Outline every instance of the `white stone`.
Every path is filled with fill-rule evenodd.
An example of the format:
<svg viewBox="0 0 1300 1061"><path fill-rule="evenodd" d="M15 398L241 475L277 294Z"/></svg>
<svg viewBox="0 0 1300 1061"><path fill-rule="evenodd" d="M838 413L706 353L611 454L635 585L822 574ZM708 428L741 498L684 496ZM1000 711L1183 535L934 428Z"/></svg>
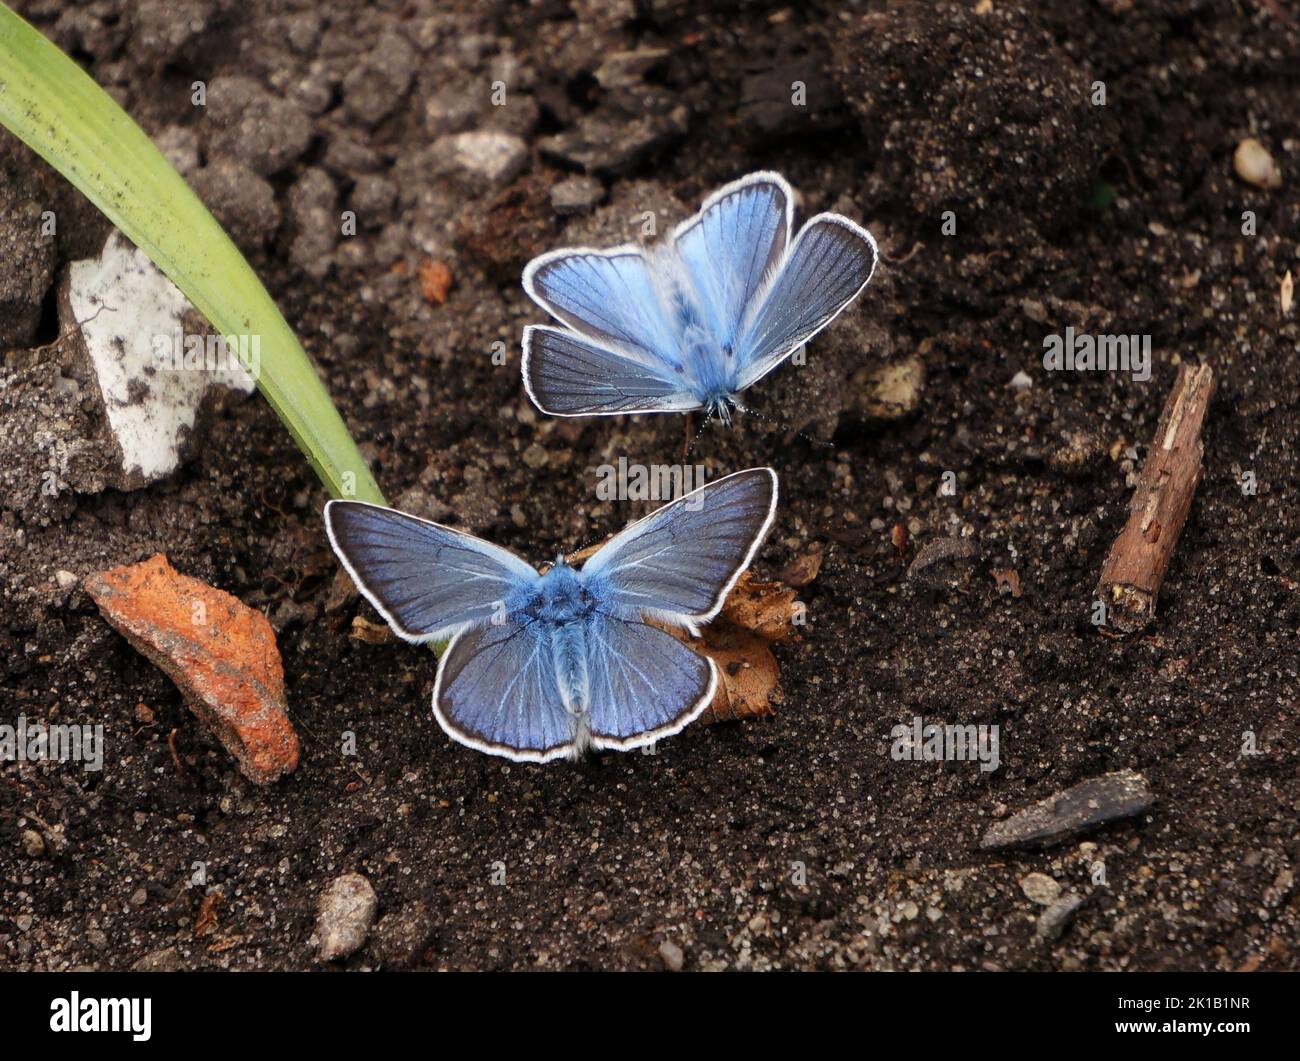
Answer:
<svg viewBox="0 0 1300 1061"><path fill-rule="evenodd" d="M1247 138L1239 143L1234 153L1234 168L1241 179L1255 186L1268 189L1276 189L1282 185L1282 176L1277 164L1268 150L1261 142L1253 138Z"/></svg>
<svg viewBox="0 0 1300 1061"><path fill-rule="evenodd" d="M184 333L184 319L194 310L188 300L145 255L115 230L110 236L99 258L71 263L68 305L80 328L88 356L96 376L108 424L120 449L124 477L142 484L163 478L180 466L182 433L193 430L200 406L210 388L220 387L246 394L255 389L254 377L233 358L218 360L219 367L179 368L160 359L162 347ZM249 362L255 372L258 359Z"/></svg>

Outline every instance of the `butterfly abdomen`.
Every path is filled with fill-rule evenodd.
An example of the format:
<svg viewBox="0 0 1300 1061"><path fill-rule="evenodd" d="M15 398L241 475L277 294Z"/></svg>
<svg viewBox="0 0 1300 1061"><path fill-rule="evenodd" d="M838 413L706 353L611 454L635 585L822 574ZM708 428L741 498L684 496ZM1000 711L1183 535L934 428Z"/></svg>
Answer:
<svg viewBox="0 0 1300 1061"><path fill-rule="evenodd" d="M585 630L595 603L578 573L561 559L545 574L531 612L547 632L556 684L564 708L574 720L579 719L587 712L590 704L587 648Z"/></svg>
<svg viewBox="0 0 1300 1061"><path fill-rule="evenodd" d="M586 714L590 701L586 638L582 621L575 621L553 627L551 638L552 655L557 683L564 706L571 716L579 717Z"/></svg>

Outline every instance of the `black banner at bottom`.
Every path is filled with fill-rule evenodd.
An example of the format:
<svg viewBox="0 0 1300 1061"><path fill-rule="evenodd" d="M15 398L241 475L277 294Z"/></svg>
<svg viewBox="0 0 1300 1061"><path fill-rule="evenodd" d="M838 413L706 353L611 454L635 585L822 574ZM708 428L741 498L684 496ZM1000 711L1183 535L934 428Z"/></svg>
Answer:
<svg viewBox="0 0 1300 1061"><path fill-rule="evenodd" d="M1284 976L1207 973L1053 974L458 974L321 973L65 974L2 974L6 1046L51 1045L92 1049L111 1039L128 1048L155 1046L235 1050L292 1044L296 1048L375 1048L377 1035L419 1035L457 1023L494 1046L534 1044L539 1033L554 1037L561 1022L579 1037L658 1034L693 1047L696 1036L739 1047L754 1035L769 1049L768 1033L823 1036L841 1031L870 1039L886 1031L931 1042L977 1035L986 1043L1042 1045L1063 1035L1092 1047L1111 1040L1185 1047L1198 1040L1220 1050L1256 1048L1278 1042L1291 1021L1295 981Z"/></svg>

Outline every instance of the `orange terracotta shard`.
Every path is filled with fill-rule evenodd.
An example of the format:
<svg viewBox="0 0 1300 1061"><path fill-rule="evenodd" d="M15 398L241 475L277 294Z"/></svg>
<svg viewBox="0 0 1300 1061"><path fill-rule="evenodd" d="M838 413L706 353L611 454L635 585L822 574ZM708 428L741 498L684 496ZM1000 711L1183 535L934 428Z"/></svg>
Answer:
<svg viewBox="0 0 1300 1061"><path fill-rule="evenodd" d="M167 674L183 692L192 710L238 761L243 772L256 783L268 784L297 767L299 752L297 736L286 713L283 669L273 631L266 617L229 594L174 571L163 553L141 563L112 569L88 577L83 584L108 623L129 640L132 646Z"/></svg>

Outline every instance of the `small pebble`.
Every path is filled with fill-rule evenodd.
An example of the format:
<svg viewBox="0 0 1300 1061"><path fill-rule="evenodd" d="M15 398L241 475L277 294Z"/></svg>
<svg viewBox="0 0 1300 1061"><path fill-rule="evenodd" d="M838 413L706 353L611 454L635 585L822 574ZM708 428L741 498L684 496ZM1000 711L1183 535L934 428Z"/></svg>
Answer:
<svg viewBox="0 0 1300 1061"><path fill-rule="evenodd" d="M1233 161L1236 173L1244 181L1255 186L1267 189L1275 189L1281 186L1282 182L1281 172L1272 156L1261 142L1253 138L1247 138L1240 143L1234 152Z"/></svg>
<svg viewBox="0 0 1300 1061"><path fill-rule="evenodd" d="M524 169L528 161L528 149L523 140L512 134L491 130L458 133L440 138L434 145L435 153L448 164L461 171L470 178L485 184L499 185L508 183Z"/></svg>
<svg viewBox="0 0 1300 1061"><path fill-rule="evenodd" d="M319 902L317 928L320 958L325 962L350 956L364 944L377 911L377 897L368 880L360 874L352 873L341 876L332 882L323 893Z"/></svg>
<svg viewBox="0 0 1300 1061"><path fill-rule="evenodd" d="M432 304L441 305L445 303L453 283L453 272L445 262L424 258L420 264L418 274L420 289L425 299Z"/></svg>
<svg viewBox="0 0 1300 1061"><path fill-rule="evenodd" d="M1052 942L1060 937L1084 901L1082 895L1070 894L1055 901L1045 909L1036 922L1035 931L1038 938L1045 942Z"/></svg>
<svg viewBox="0 0 1300 1061"><path fill-rule="evenodd" d="M851 385L854 389L853 402L869 417L884 420L893 420L905 417L918 410L926 381L926 364L920 356L912 355L901 360L863 371L855 375Z"/></svg>
<svg viewBox="0 0 1300 1061"><path fill-rule="evenodd" d="M1028 298L1024 298L1021 303L1021 307L1022 311L1028 318L1036 323L1045 323L1048 317L1048 313L1045 305L1040 301Z"/></svg>
<svg viewBox="0 0 1300 1061"><path fill-rule="evenodd" d="M576 175L557 182L551 189L550 198L552 207L557 214L571 214L588 212L604 198L604 186L597 178L583 175Z"/></svg>
<svg viewBox="0 0 1300 1061"><path fill-rule="evenodd" d="M37 831L28 829L23 831L21 838L24 852L30 857L38 858L44 855L46 847L43 837Z"/></svg>
<svg viewBox="0 0 1300 1061"><path fill-rule="evenodd" d="M182 969L182 962L178 950L173 946L149 952L136 961L132 966L132 971L143 972L174 972Z"/></svg>
<svg viewBox="0 0 1300 1061"><path fill-rule="evenodd" d="M659 948L659 954L668 969L675 972L680 972L684 965L684 953L680 946L670 941L664 941Z"/></svg>
<svg viewBox="0 0 1300 1061"><path fill-rule="evenodd" d="M609 54L595 71L595 78L602 88L607 89L626 88L642 81L646 73L671 54L669 49L648 47L630 51L620 51Z"/></svg>
<svg viewBox="0 0 1300 1061"><path fill-rule="evenodd" d="M1027 875L1019 881L1022 891L1030 900L1041 905L1048 906L1060 896L1061 886L1056 880L1044 874L1035 872Z"/></svg>

